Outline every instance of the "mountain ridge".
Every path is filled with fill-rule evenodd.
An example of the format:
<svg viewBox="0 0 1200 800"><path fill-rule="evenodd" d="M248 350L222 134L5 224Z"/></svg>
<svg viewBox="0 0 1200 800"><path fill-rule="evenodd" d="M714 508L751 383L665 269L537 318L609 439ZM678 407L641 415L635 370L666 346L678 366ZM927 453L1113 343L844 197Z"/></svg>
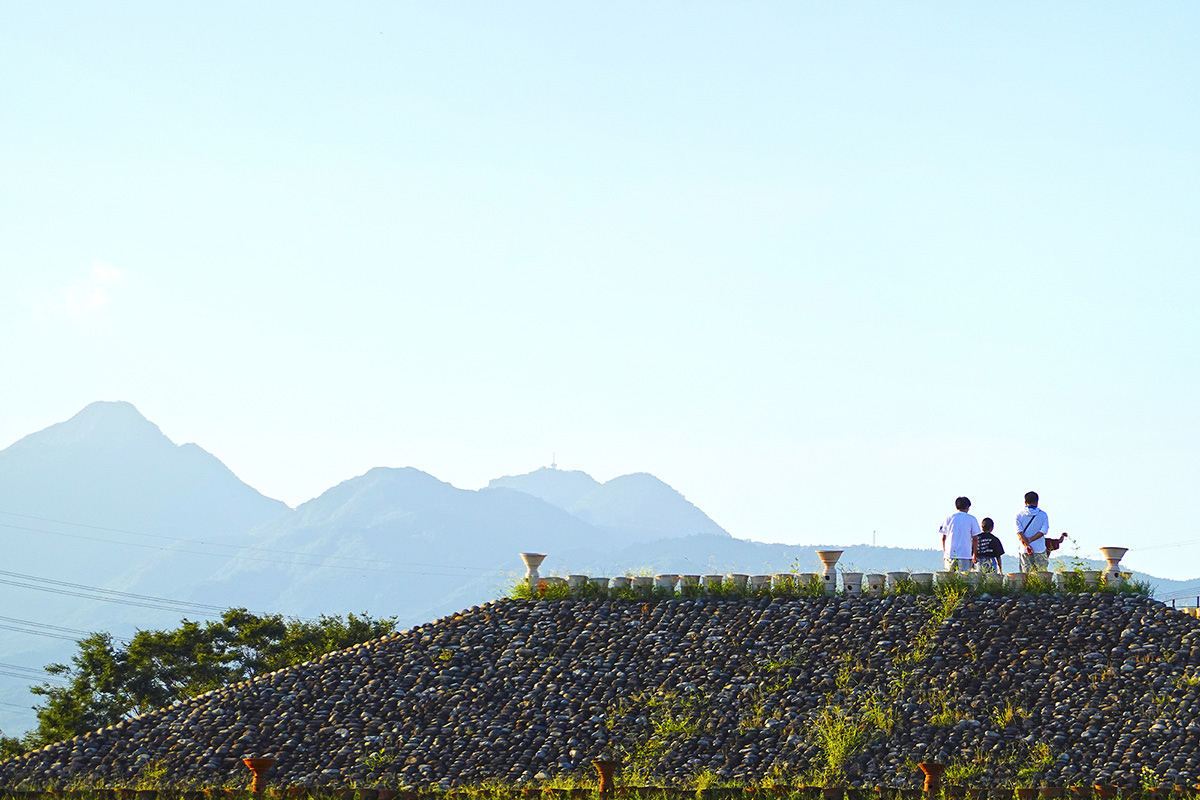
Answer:
<svg viewBox="0 0 1200 800"><path fill-rule="evenodd" d="M533 550L548 553L542 574L618 575L629 572L697 573L818 571L814 546L766 543L734 538L673 488L649 473L632 473L601 483L582 471L545 468L499 478L476 490L462 489L414 467L377 467L341 482L293 509L243 483L216 457L195 443L177 445L131 404L121 401L92 403L70 419L27 436L0 452L0 537L5 534L6 570L84 585L224 607L236 606L300 617L352 612L395 617L402 626L416 625L504 595L524 571L517 553ZM14 616L121 635L137 627L173 626L182 614L164 608L131 608L62 594L0 584L0 606L30 610ZM842 568L934 571L940 564L939 550L846 546ZM0 649L29 665L68 660L70 646L0 629ZM26 686L0 682L0 701L16 703ZM0 706L0 728L12 731L14 714L27 727L32 719ZM1158 585L1174 591L1191 582L1156 579Z"/></svg>

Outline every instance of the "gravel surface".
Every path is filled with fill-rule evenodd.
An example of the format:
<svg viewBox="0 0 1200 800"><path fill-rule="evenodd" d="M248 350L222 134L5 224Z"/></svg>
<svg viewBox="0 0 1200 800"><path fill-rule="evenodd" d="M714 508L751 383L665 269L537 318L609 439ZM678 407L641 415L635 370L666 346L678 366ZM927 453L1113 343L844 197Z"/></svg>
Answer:
<svg viewBox="0 0 1200 800"><path fill-rule="evenodd" d="M1200 622L1141 595L1101 594L969 597L943 622L936 625L933 597L607 601L499 601L214 692L0 763L0 787L77 781L114 786L135 781L140 771L161 764L169 784L244 782L243 755L274 755L271 783L453 787L492 779L515 783L573 775L592 777L591 759L617 754L649 761L654 782L686 781L705 773L725 780L759 781L769 776L798 782L829 764L819 733L835 721L860 739L843 763L848 784L919 786L914 761L939 760L956 765L961 782L976 785L1107 783L1138 785L1151 771L1162 784L1200 781L1200 721L1196 717L1200 672Z"/></svg>

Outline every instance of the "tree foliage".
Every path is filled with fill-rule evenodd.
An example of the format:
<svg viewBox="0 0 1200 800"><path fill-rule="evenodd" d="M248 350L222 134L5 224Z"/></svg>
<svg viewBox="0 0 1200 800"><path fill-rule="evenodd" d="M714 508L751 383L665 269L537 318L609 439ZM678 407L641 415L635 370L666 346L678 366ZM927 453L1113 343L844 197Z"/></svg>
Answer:
<svg viewBox="0 0 1200 800"><path fill-rule="evenodd" d="M79 641L71 665L50 664L46 672L66 679L66 685L43 683L30 691L46 699L37 709L38 727L19 740L1 736L2 758L120 722L124 718L166 706L220 687L318 657L323 654L394 632L395 618L373 619L366 615L323 616L311 622L277 615L257 616L243 608L228 609L220 620L201 623L184 620L177 629L140 631L123 647L106 632L94 633Z"/></svg>

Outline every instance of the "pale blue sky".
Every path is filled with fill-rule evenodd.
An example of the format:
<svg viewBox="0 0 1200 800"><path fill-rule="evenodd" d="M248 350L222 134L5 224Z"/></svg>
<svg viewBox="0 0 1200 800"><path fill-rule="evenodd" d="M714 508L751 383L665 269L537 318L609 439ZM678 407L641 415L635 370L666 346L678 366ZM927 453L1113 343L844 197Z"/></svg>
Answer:
<svg viewBox="0 0 1200 800"><path fill-rule="evenodd" d="M1132 546L1127 563L1172 578L1200 576L1200 535L1188 530L1197 483L1197 256L1200 245L1200 12L1194 4L730 3L114 4L0 4L0 358L6 390L0 408L0 446L72 415L93 399L128 399L176 441L197 441L257 489L294 505L376 465L415 466L465 489L557 461L603 479L638 470L658 474L738 537L793 542L935 546L937 525L964 492L1012 543L1011 520L1026 489L1040 490L1054 530L1076 533L1086 555L1105 544Z"/></svg>

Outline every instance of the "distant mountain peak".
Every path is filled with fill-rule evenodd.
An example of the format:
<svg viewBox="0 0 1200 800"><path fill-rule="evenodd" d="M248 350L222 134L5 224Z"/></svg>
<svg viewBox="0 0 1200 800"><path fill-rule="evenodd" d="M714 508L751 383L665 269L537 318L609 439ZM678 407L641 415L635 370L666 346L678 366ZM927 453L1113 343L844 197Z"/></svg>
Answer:
<svg viewBox="0 0 1200 800"><path fill-rule="evenodd" d="M121 415L129 417L135 417L142 420L147 420L131 402L123 400L114 400L110 401L98 400L90 403L77 413L74 418L89 416L104 415L112 416Z"/></svg>
<svg viewBox="0 0 1200 800"><path fill-rule="evenodd" d="M126 401L97 401L89 404L69 419L28 435L12 445L10 449L18 450L32 446L69 447L82 445L105 446L119 443L126 446L133 442L161 446L175 446L159 427L142 415L133 404Z"/></svg>
<svg viewBox="0 0 1200 800"><path fill-rule="evenodd" d="M504 488L517 490L534 496L550 504L565 510L569 508L601 484L585 472L573 470L561 470L554 467L542 467L532 472L514 476L505 476L491 480L488 484L489 489Z"/></svg>
<svg viewBox="0 0 1200 800"><path fill-rule="evenodd" d="M0 452L0 509L62 520L148 533L164 532L174 536L196 531L209 538L237 535L287 509L283 503L267 498L237 478L221 461L196 444L177 445L130 403L122 401L102 401L89 404L71 418L30 434Z"/></svg>
<svg viewBox="0 0 1200 800"><path fill-rule="evenodd" d="M728 537L728 533L664 481L647 472L630 473L601 483L582 471L559 470L553 467L543 467L529 473L492 479L487 489L510 489L532 495L566 511L576 518L613 532L619 531L638 540L648 540L697 534L710 534Z"/></svg>
<svg viewBox="0 0 1200 800"><path fill-rule="evenodd" d="M576 517L595 525L641 532L644 538L674 537L698 534L711 534L729 537L727 532L670 485L650 473L639 472L619 476L600 485L582 497L567 510Z"/></svg>

